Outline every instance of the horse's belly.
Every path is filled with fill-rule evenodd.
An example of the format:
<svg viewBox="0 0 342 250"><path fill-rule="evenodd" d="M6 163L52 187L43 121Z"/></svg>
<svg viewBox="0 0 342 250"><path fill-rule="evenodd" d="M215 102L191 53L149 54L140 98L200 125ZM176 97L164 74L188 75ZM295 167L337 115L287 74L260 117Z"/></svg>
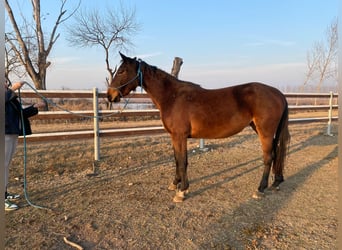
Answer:
<svg viewBox="0 0 342 250"><path fill-rule="evenodd" d="M249 125L251 121L250 120L246 121L241 121L241 120L233 124L231 123L218 124L214 124L206 123L208 124L198 123L192 123L191 130L191 137L194 138L217 139L220 138L225 138L231 136L240 132L247 126Z"/></svg>

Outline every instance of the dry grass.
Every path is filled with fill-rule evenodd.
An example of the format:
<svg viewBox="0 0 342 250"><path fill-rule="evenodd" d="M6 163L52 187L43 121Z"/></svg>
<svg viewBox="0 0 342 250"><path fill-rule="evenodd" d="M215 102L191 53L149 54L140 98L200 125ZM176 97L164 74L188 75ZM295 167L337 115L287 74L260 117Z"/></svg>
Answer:
<svg viewBox="0 0 342 250"><path fill-rule="evenodd" d="M206 140L207 152L198 151L198 140L189 140L189 164L190 194L182 204L172 203L173 192L168 192L167 187L174 174L173 154L168 134L147 137L101 138L101 160L96 166L96 175L93 175L93 140L78 140L62 142L36 143L29 144L27 150L27 180L29 197L33 203L53 209L43 210L27 205L26 200L22 198L19 203L21 207L18 211L6 213L6 249L73 249L64 243L63 236L87 249L295 249L299 247L306 249L337 249L337 137L324 136L325 123L290 125L292 140L285 175L286 180L281 186L281 191L274 193L268 192L262 200L252 200L252 194L258 185L262 172L261 150L257 136L249 128L230 138L218 140ZM23 152L20 144L11 169L11 191L22 192L23 178Z"/></svg>

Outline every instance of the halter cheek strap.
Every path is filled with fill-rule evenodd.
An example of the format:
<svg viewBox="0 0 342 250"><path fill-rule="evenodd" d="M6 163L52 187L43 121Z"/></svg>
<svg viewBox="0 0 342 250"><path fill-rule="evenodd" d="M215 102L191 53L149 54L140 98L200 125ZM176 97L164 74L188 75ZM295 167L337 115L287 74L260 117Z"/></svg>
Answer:
<svg viewBox="0 0 342 250"><path fill-rule="evenodd" d="M140 59L138 59L139 64L138 67L137 76L139 79L139 85L141 89L141 93L143 90L143 75L141 70L141 66L142 60Z"/></svg>

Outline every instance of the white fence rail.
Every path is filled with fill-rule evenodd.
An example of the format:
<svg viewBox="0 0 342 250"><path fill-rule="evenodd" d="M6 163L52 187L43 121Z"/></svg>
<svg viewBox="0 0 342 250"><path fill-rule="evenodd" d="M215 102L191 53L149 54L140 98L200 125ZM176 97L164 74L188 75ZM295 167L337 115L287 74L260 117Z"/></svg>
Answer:
<svg viewBox="0 0 342 250"><path fill-rule="evenodd" d="M136 110L126 109L121 112L110 110L99 110L99 99L106 99L106 92L98 92L98 88L94 88L93 91L57 91L45 90L39 91L40 95L49 100L54 99L91 99L93 103L93 110L77 110L71 111L67 110L59 111L40 111L38 115L33 118L42 120L57 119L73 119L81 117L93 118L94 122L93 130L60 132L42 133L36 133L25 137L29 141L45 141L84 138L94 138L94 149L95 161L98 161L100 157L99 149L100 139L101 136L121 136L136 135L153 134L165 132L163 126L114 129L107 129L101 130L99 127L99 120L109 115L112 117L137 116L158 116L160 112L156 109L150 109ZM289 93L285 94L290 103L289 108L290 111L327 110L327 115L323 117L302 118L290 119L291 123L305 122L328 121L327 130L327 134L331 134L331 121L339 118L332 116L332 110L338 108L337 100L338 94L330 92L321 94L311 93ZM144 104L149 97L145 94L132 94L126 98L130 98L130 103L138 103L141 99ZM313 99L318 100L324 99L328 101L328 104L314 105L310 104L308 105L298 104L305 99ZM35 92L27 90L21 90L21 99L34 98L40 97ZM202 140L200 143L201 147L205 146Z"/></svg>

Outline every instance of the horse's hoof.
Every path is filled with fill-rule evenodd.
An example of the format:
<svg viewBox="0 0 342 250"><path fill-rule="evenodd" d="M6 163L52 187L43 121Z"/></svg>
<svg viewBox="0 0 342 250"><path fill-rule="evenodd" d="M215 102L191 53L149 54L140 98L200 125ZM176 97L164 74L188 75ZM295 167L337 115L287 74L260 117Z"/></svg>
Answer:
<svg viewBox="0 0 342 250"><path fill-rule="evenodd" d="M184 197L180 197L176 195L173 199L173 202L178 203L183 202L185 198Z"/></svg>
<svg viewBox="0 0 342 250"><path fill-rule="evenodd" d="M168 186L168 190L172 191L176 191L177 189L177 185L176 185L172 183Z"/></svg>
<svg viewBox="0 0 342 250"><path fill-rule="evenodd" d="M256 191L253 195L252 197L255 199L260 199L264 197L265 196L264 192Z"/></svg>
<svg viewBox="0 0 342 250"><path fill-rule="evenodd" d="M190 191L188 190L181 191L179 190L175 192L177 193L176 194L174 198L173 197L173 202L177 203L182 202L184 201L185 197L185 195Z"/></svg>
<svg viewBox="0 0 342 250"><path fill-rule="evenodd" d="M279 191L280 190L280 186L271 186L270 190L273 191Z"/></svg>

